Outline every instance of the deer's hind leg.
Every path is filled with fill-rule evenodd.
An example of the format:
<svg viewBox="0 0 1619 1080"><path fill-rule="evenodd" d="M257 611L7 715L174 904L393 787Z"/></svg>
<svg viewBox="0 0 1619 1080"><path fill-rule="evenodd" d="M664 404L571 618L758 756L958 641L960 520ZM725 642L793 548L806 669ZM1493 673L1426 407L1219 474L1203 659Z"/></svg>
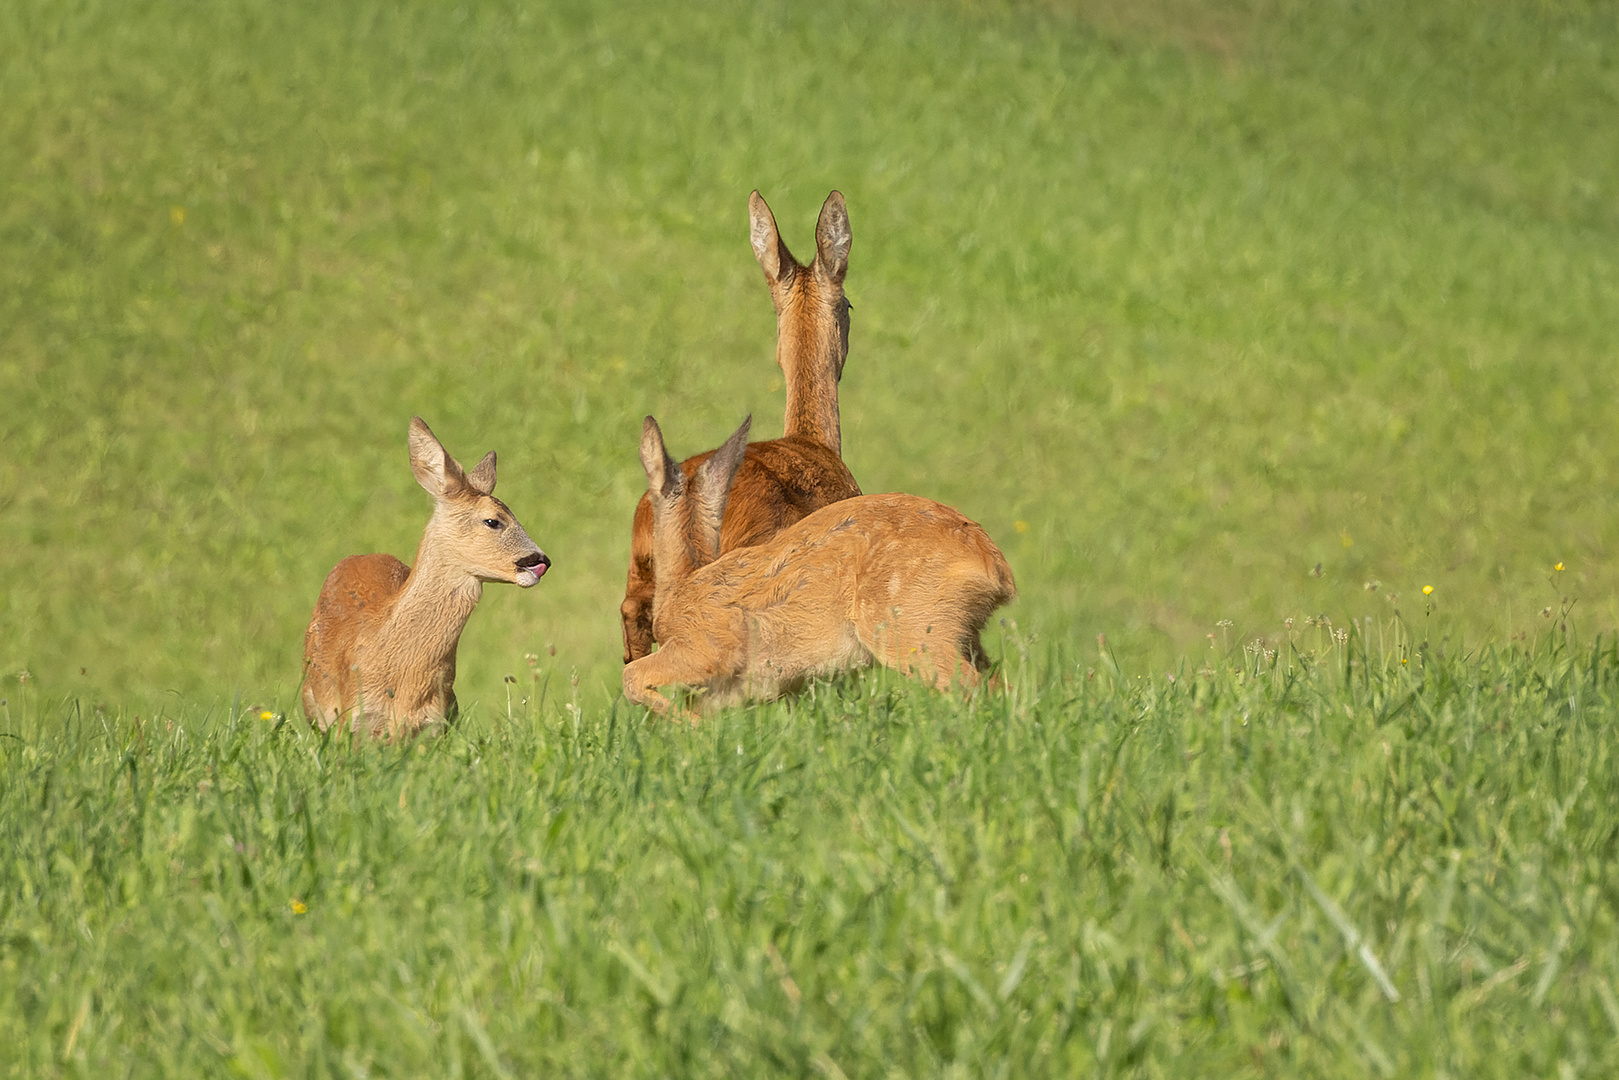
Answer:
<svg viewBox="0 0 1619 1080"><path fill-rule="evenodd" d="M991 662L983 647L981 639L981 629L973 629L965 638L961 651L963 667L970 667L971 675L962 677L962 685L969 688L974 688L984 684L991 692L998 692L1005 689L1005 681L997 665Z"/></svg>
<svg viewBox="0 0 1619 1080"><path fill-rule="evenodd" d="M943 619L936 623L896 607L884 613L862 612L856 626L856 633L860 641L883 665L909 676L919 678L941 690L948 690L955 686L976 687L980 680L979 656L982 652L965 646ZM969 636L976 643L976 632Z"/></svg>
<svg viewBox="0 0 1619 1080"><path fill-rule="evenodd" d="M933 642L920 650L919 662L913 665L913 672L942 692L958 688L970 691L979 686L981 679L980 667L970 658L968 650L961 648L947 638Z"/></svg>

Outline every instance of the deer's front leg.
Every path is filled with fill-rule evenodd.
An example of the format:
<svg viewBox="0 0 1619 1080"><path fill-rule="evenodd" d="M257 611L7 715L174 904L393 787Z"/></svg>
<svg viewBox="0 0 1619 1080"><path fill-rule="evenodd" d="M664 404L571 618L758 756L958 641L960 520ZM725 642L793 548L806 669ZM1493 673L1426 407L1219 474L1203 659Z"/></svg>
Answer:
<svg viewBox="0 0 1619 1080"><path fill-rule="evenodd" d="M661 716L667 716L673 711L675 716L692 723L698 721L696 714L676 708L673 702L657 691L656 687L674 684L700 686L707 682L710 674L700 660L675 647L666 646L627 665L623 674L623 688L626 697Z"/></svg>

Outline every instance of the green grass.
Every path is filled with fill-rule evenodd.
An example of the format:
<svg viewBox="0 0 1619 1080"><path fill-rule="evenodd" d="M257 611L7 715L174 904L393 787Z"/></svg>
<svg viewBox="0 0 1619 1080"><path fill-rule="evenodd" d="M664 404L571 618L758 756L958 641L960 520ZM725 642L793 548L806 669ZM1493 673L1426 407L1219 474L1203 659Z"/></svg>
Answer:
<svg viewBox="0 0 1619 1080"><path fill-rule="evenodd" d="M0 1072L42 1075L714 1075L1607 1075L1617 1064L1614 720L1619 368L1619 16L1610 4L1219 0L698 4L13 2L0 12ZM770 303L746 242L746 194L758 187L801 257L828 189L843 190L852 216L852 344L841 393L846 457L866 491L907 490L958 505L1002 543L1022 588L1001 641L1014 693L965 706L875 672L685 730L650 724L617 699L618 620L642 414L656 413L677 453L711 447L751 411L758 438L780 431ZM458 729L421 747L347 747L313 736L295 716L302 633L324 574L347 553L412 554L430 507L405 462L412 413L465 462L499 451L502 495L556 564L537 590L490 589L461 642Z"/></svg>
<svg viewBox="0 0 1619 1080"><path fill-rule="evenodd" d="M1116 677L1109 662L1009 639L1009 693L967 704L883 676L823 685L793 704L731 711L693 731L615 709L577 710L557 685L530 710L480 709L438 741L360 749L323 739L294 719L195 710L158 723L83 711L12 713L22 738L1 739L0 1055L12 1075L475 1076L1601 1076L1619 1067L1618 826L1619 655L1611 640L1458 658L1407 637L1397 646L1306 628L1278 657L1235 652L1212 668L1151 680Z"/></svg>

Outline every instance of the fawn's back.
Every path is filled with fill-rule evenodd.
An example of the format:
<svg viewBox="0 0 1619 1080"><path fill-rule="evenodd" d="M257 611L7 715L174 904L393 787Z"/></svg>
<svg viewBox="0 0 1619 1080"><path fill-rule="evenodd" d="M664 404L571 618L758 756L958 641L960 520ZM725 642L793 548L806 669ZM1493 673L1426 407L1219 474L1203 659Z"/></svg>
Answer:
<svg viewBox="0 0 1619 1080"><path fill-rule="evenodd" d="M875 661L947 688L953 681L973 685L986 664L979 633L993 611L1016 596L1014 577L1001 552L980 526L949 506L906 493L858 496L812 513L761 545L731 551L674 585L654 617L659 640L669 647L696 650L713 668L705 683L720 703L739 697L768 698L793 690L807 678L828 675Z"/></svg>
<svg viewBox="0 0 1619 1080"><path fill-rule="evenodd" d="M411 569L388 553L349 556L340 561L325 579L305 636L305 676L302 698L307 718L329 724L335 721L345 702L352 706L358 699L359 645L376 639L392 614Z"/></svg>

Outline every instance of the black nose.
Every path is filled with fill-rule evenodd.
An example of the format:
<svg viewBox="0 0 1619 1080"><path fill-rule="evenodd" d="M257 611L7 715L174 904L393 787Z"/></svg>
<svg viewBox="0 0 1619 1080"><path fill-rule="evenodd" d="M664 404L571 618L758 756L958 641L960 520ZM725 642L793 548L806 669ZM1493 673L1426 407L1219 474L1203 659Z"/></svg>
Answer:
<svg viewBox="0 0 1619 1080"><path fill-rule="evenodd" d="M533 554L525 557L517 561L515 565L520 569L528 569L540 564L548 568L551 566L551 560L542 552L536 552Z"/></svg>

